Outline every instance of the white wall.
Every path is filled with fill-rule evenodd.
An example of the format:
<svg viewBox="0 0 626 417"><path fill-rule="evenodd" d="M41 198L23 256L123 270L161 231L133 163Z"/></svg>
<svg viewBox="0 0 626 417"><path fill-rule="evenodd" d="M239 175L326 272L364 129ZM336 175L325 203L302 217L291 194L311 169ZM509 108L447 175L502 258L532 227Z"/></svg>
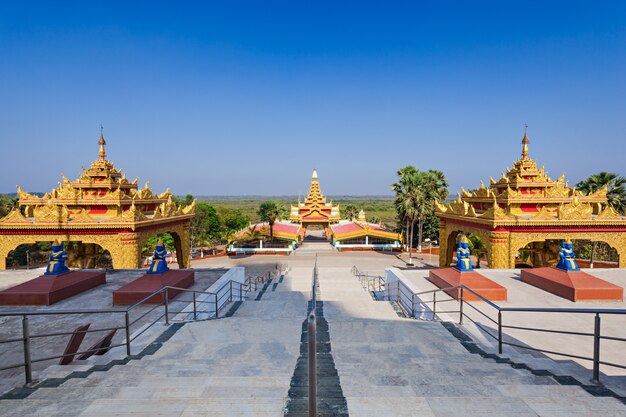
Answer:
<svg viewBox="0 0 626 417"><path fill-rule="evenodd" d="M390 300L399 302L405 310L409 316L411 316L413 300L415 307L414 318L433 319L431 305L421 304L417 303L423 300L418 296L412 297L412 294L422 291L414 284L397 268L385 268L385 284ZM425 297L425 300L430 300L430 297Z"/></svg>

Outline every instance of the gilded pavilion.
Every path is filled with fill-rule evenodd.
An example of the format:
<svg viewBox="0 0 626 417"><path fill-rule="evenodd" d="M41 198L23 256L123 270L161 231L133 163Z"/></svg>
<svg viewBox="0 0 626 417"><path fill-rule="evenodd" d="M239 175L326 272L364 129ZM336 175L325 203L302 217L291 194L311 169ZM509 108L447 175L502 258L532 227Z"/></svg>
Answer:
<svg viewBox="0 0 626 417"><path fill-rule="evenodd" d="M290 221L294 223L298 223L305 229L310 225L321 225L327 230L330 225L340 221L340 217L339 206L327 201L320 189L317 171L313 170L309 193L303 203L299 201L297 206L291 206L290 213Z"/></svg>
<svg viewBox="0 0 626 417"><path fill-rule="evenodd" d="M496 181L492 177L488 188L481 182L480 187L471 192L463 190L455 201L448 205L437 204L436 214L440 221L440 267L450 266L459 233L471 233L479 237L486 247L490 268L515 268L516 256L522 251L531 254L530 261L533 266L554 265L558 259L558 245L562 239L580 239L605 242L615 249L619 256L619 268L626 268L626 217L620 215L607 204L607 189L601 189L590 195L585 195L568 185L563 175L555 180L550 179L543 168L538 168L537 163L529 157L528 148L529 141L525 132L522 142L522 157Z"/></svg>
<svg viewBox="0 0 626 417"><path fill-rule="evenodd" d="M173 237L180 268L189 268L190 244L189 224L194 215L195 203L183 208L177 207L169 190L157 195L146 184L144 188L139 189L137 179L131 182L106 157L105 149L106 141L101 133L99 141L99 158L90 165L77 180L71 181L63 177L57 188L41 197L27 193L18 186L19 207L14 208L9 214L0 220L0 269L6 269L6 259L10 252L23 244L31 244L44 241L78 242L78 255L81 261L78 266L85 268L94 267L99 247L109 252L115 269L132 269L141 267L142 250L148 239L159 233L168 233Z"/></svg>

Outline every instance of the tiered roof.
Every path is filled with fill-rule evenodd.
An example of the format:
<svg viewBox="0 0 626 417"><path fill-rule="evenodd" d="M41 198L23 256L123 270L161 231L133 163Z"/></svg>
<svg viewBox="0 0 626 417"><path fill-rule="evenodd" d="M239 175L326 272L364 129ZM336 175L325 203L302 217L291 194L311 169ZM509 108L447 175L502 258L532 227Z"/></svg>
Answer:
<svg viewBox="0 0 626 417"><path fill-rule="evenodd" d="M71 228L86 226L104 228L123 226L135 227L194 217L195 203L183 208L178 208L174 202L172 193L168 190L160 194L153 193L147 182L142 190L138 188L137 179L131 182L107 159L105 149L106 142L102 133L99 140L99 158L91 163L88 169L84 169L78 180L72 181L63 176L56 189L39 197L24 191L17 185L20 208L13 209L7 216L0 220L0 228L47 228L60 226Z"/></svg>
<svg viewBox="0 0 626 417"><path fill-rule="evenodd" d="M581 223L589 222L596 223L625 223L626 218L621 216L607 204L607 188L601 189L589 195L585 195L574 188L570 187L564 175L553 181L546 173L544 167L538 168L537 162L529 157L528 148L529 140L525 132L522 142L523 146L521 158L514 163L512 169L508 168L497 181L490 177L490 184L487 188L482 181L480 187L470 192L463 189L454 202L447 205L437 204L437 216L444 218L457 218L475 222L502 225L519 225Z"/></svg>
<svg viewBox="0 0 626 417"><path fill-rule="evenodd" d="M319 185L317 172L315 169L313 172L309 193L306 198L304 203L298 202L298 206L291 206L290 213L290 219L292 222L305 223L334 223L340 220L339 206L327 201L322 193Z"/></svg>

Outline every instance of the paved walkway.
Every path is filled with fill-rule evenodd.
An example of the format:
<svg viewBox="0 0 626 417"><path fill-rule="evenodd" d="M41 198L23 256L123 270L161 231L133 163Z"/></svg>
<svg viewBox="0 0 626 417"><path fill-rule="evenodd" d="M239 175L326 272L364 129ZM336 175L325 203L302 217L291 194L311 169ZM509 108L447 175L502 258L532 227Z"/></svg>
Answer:
<svg viewBox="0 0 626 417"><path fill-rule="evenodd" d="M327 329L329 334L325 364L332 390L345 403L337 402L336 415L367 416L574 416L625 416L626 408L618 399L593 396L578 386L558 384L552 377L538 375L470 353L442 324L400 318L388 302L375 302L360 286L347 267L328 267L320 263L320 293L325 322L318 322L322 333ZM282 416L292 394L293 383L302 359L301 344L311 281L312 267L293 268L281 279L275 279L263 287L257 300L245 301L233 317L184 325L155 353L102 372L94 372L83 378L73 378L55 388L40 388L23 400L0 400L0 416ZM306 415L301 409L289 415Z"/></svg>

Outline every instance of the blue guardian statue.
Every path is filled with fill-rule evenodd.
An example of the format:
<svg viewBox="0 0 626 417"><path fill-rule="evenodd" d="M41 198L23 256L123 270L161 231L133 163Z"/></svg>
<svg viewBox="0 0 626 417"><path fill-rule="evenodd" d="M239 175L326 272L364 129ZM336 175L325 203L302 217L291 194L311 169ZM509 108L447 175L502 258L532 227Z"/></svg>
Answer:
<svg viewBox="0 0 626 417"><path fill-rule="evenodd" d="M163 242L160 239L157 243L153 256L152 262L147 272L149 274L162 274L169 271L166 260L167 251Z"/></svg>
<svg viewBox="0 0 626 417"><path fill-rule="evenodd" d="M49 262L44 275L51 275L55 276L70 272L69 268L65 265L67 254L64 248L63 244L56 241L52 244L52 252L49 258Z"/></svg>
<svg viewBox="0 0 626 417"><path fill-rule="evenodd" d="M466 236L463 236L459 244L457 251L457 263L454 268L460 271L463 272L473 271L473 268L471 262L470 256L469 241Z"/></svg>
<svg viewBox="0 0 626 417"><path fill-rule="evenodd" d="M575 254L572 248L572 243L570 239L563 241L559 252L559 263L555 266L559 269L567 271L581 271L577 264L575 260Z"/></svg>

